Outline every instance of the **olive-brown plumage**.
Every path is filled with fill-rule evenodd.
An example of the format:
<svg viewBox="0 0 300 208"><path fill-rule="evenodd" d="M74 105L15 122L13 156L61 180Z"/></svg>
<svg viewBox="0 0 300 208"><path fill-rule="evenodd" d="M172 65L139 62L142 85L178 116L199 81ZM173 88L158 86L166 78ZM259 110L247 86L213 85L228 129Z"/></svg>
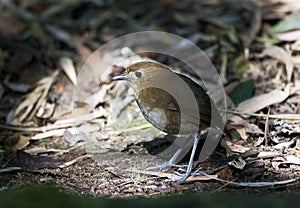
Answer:
<svg viewBox="0 0 300 208"><path fill-rule="evenodd" d="M128 67L123 74L113 77L113 80L125 80L129 81L135 92L136 100L141 111L146 120L150 122L155 127L169 134L179 134L196 135L193 150L195 149L200 138L200 132L208 127L218 128L223 129L224 125L220 114L206 92L201 86L185 76L174 72L168 67L156 62L143 61L134 64ZM192 152L188 170L185 175L180 178L179 181L183 181L190 174L194 153ZM212 114L213 116L213 124L212 121Z"/></svg>
<svg viewBox="0 0 300 208"><path fill-rule="evenodd" d="M160 130L170 134L176 134L180 133L187 134L195 134L210 126L212 111L214 111L214 113L216 124L215 128L222 128L223 124L222 119L214 104L210 99L208 95L202 87L186 76L173 72L167 67L161 64L154 62L139 62L128 67L123 74L114 78L115 80L120 79L125 79L129 81L134 89L136 96L136 100L145 118L154 126ZM179 85L174 80L176 77L183 80L188 86L188 88L183 90L184 92L175 99L169 92L162 87L170 84L172 88L181 88L183 84ZM186 99L186 90L190 90L196 99L197 105L182 106L183 110L179 106L177 100L182 100ZM161 116L154 112L156 111L161 111ZM173 89L176 92L181 89Z"/></svg>

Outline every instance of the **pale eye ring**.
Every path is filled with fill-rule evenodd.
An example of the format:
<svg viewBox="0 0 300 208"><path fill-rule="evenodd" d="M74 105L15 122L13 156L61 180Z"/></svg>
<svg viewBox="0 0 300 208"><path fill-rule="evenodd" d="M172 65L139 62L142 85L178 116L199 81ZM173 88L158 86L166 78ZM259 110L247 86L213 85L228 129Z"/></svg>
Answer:
<svg viewBox="0 0 300 208"><path fill-rule="evenodd" d="M142 76L142 72L141 71L137 71L136 70L135 75L137 78L141 78Z"/></svg>

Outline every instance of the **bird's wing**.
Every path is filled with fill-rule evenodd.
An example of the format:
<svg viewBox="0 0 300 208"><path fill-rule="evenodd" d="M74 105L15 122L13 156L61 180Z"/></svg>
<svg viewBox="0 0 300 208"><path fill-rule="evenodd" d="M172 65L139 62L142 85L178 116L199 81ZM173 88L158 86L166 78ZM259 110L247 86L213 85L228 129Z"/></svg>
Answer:
<svg viewBox="0 0 300 208"><path fill-rule="evenodd" d="M200 117L200 122L205 124L206 126L210 126L212 114L212 110L214 112L213 116L215 116L216 125L218 126L222 126L223 122L221 117L214 103L210 98L206 91L198 84L186 76L182 75L183 74L178 74L178 76L184 80L188 85L191 89L195 96L197 100L199 113ZM188 112L188 114L183 114L183 115L187 121L194 123L199 123L198 118L199 120L199 116L198 116L194 113L196 109L187 109L189 110L184 110L184 112Z"/></svg>

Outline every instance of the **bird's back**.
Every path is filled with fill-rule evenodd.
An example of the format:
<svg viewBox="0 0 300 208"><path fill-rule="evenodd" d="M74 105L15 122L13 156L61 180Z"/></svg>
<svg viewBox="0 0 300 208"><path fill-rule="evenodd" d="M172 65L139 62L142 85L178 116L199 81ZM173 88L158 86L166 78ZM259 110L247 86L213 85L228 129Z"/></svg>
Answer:
<svg viewBox="0 0 300 208"><path fill-rule="evenodd" d="M221 117L214 104L209 97L209 96L202 87L184 75L177 74L188 86L188 90L190 89L195 98L186 96L187 93L174 89L180 94L176 94L176 99L168 92L160 88L150 87L140 90L138 94L137 102L145 118L153 125L157 128L169 134L192 134L197 133L210 126L212 113L213 112L215 124L214 128L221 127L224 125ZM197 105L193 105L192 99L196 98ZM181 99L184 99L184 105L179 105ZM179 87L174 82L174 87Z"/></svg>

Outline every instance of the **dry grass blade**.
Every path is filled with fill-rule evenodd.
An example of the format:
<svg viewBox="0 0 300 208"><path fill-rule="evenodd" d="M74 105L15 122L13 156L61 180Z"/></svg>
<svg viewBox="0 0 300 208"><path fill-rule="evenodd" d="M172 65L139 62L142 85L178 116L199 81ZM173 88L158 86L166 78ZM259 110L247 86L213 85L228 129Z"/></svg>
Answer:
<svg viewBox="0 0 300 208"><path fill-rule="evenodd" d="M34 140L38 140L51 137L54 136L63 136L65 131L65 129L54 129L56 130L51 130L46 132L40 133L33 136L32 137L31 139ZM87 133L97 131L99 130L99 127L95 125L91 125L87 124L76 128L68 128L67 130L71 132L73 134L78 134L80 132Z"/></svg>
<svg viewBox="0 0 300 208"><path fill-rule="evenodd" d="M19 105L16 109L14 109L8 114L6 123L11 124L17 124L21 123L25 121L30 121L34 117L44 101L53 82L55 80L59 73L59 71L55 71L51 76L43 78L43 79L38 82L36 88L30 93L26 96L26 97Z"/></svg>
<svg viewBox="0 0 300 208"><path fill-rule="evenodd" d="M99 118L99 117L106 116L106 111L102 108L100 108L100 109L88 114L81 116L68 119L60 120L56 121L54 124L40 127L27 127L8 125L4 125L0 124L0 129L6 129L15 131L28 132L43 132L42 134L38 134L33 137L34 138L40 138L38 139L45 138L51 136L57 135L57 134L61 136L63 135L64 128L71 127L69 126L79 125L87 121L88 121ZM74 130L72 130L73 133L77 132Z"/></svg>

